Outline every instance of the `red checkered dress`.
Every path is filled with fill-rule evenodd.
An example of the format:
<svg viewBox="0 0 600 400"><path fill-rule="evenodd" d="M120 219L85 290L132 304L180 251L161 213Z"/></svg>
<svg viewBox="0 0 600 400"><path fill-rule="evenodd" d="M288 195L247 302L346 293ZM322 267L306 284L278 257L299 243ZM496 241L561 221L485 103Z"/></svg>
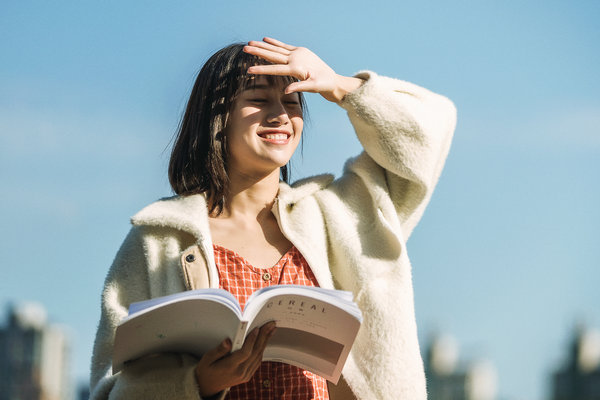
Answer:
<svg viewBox="0 0 600 400"><path fill-rule="evenodd" d="M243 309L248 298L253 292L261 288L279 284L294 284L310 286L318 286L317 281L308 264L300 252L293 246L279 261L274 267L264 269L253 267L242 257L233 251L214 244L214 253L220 279L220 287L232 293L237 299ZM309 399L322 400L329 399L327 387L327 381L323 378L297 367L277 362L263 362L249 382L232 387L226 399L236 400L277 399L288 400Z"/></svg>

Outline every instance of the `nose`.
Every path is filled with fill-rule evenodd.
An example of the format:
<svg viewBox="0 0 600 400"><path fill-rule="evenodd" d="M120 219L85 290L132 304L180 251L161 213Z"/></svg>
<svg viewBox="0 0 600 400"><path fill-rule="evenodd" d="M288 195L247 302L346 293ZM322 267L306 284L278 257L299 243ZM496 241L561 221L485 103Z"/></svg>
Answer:
<svg viewBox="0 0 600 400"><path fill-rule="evenodd" d="M271 124L279 124L283 125L289 122L290 120L287 109L286 108L282 101L274 101L270 103L268 111L267 118L267 122Z"/></svg>

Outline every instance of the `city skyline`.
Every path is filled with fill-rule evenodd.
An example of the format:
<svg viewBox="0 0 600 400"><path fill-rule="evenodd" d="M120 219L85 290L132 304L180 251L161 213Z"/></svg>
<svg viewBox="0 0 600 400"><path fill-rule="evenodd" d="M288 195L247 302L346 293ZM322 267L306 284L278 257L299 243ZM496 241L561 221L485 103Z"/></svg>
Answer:
<svg viewBox="0 0 600 400"><path fill-rule="evenodd" d="M30 400L67 400L71 398L73 388L70 378L70 342L67 332L64 327L48 321L45 308L40 303L28 302L8 306L6 316L7 322L0 326L0 400L11 400L15 399Z"/></svg>

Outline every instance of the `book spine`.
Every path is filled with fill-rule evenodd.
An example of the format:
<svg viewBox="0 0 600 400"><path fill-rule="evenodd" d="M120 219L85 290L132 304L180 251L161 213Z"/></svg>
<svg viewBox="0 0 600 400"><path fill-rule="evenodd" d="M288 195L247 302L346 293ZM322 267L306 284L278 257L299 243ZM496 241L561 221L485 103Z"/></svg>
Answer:
<svg viewBox="0 0 600 400"><path fill-rule="evenodd" d="M244 340L246 335L246 331L248 326L248 321L241 321L233 342L232 349L232 351L235 351L239 349L243 346Z"/></svg>

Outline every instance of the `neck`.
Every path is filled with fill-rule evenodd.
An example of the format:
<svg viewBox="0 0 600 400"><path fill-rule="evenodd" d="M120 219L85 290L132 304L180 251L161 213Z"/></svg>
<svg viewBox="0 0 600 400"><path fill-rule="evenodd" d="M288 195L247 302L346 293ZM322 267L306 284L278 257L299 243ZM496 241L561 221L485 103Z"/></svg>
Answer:
<svg viewBox="0 0 600 400"><path fill-rule="evenodd" d="M222 214L223 217L247 216L255 218L270 212L279 189L279 181L280 171L277 169L267 175L263 176L253 176L237 173L230 171L229 195Z"/></svg>

